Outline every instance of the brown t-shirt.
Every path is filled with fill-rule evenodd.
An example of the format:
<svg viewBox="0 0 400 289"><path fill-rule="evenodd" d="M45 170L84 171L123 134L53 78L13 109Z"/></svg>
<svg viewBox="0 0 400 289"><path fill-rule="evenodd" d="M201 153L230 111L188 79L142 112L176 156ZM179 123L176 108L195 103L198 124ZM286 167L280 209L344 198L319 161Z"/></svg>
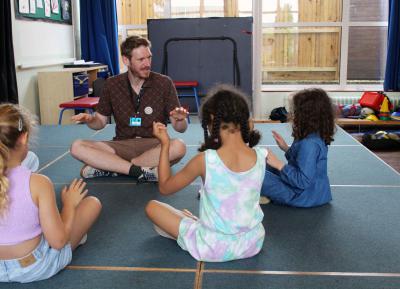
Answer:
<svg viewBox="0 0 400 289"><path fill-rule="evenodd" d="M180 106L175 87L173 83L169 77L151 71L149 78L145 80L142 86L139 109L136 108L138 96L131 87L128 78L127 72L108 79L107 80L102 91L99 103L96 108L97 112L105 116L109 116L113 115L116 123L116 135L113 140L120 140L129 139L137 137L152 137L152 129L153 121L161 122L166 125L168 121L170 111ZM130 117L141 117L141 126L130 126Z"/></svg>

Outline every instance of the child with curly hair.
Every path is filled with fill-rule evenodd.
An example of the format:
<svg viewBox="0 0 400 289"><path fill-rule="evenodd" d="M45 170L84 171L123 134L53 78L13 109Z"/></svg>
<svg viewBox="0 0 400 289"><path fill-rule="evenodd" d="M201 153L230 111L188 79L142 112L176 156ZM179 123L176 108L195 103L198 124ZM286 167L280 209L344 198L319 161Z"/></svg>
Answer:
<svg viewBox="0 0 400 289"><path fill-rule="evenodd" d="M187 186L199 176L202 178L203 187L200 196L200 217L196 217L186 210L182 211L177 210L167 204L154 200L150 201L146 207L146 213L155 226L156 230L163 236L176 239L179 246L190 253L198 261L220 262L251 257L259 253L263 244L265 233L262 223L263 213L259 204L260 191L265 170L267 151L259 147L253 148L258 142L260 138L258 131L252 130L249 118L249 108L244 96L234 88L226 86L220 86L210 92L202 107L201 115L205 141L200 149L200 153L190 160L186 166L176 174L172 175L168 158L169 144L170 140L164 125L160 123L154 123L153 133L161 141L161 151L158 171L159 177L159 189L162 195L172 194Z"/></svg>
<svg viewBox="0 0 400 289"><path fill-rule="evenodd" d="M264 179L261 194L275 203L297 207L310 207L319 206L328 203L332 199L327 169L327 164L328 146L334 140L333 137L335 133L335 115L332 103L326 92L321 89L314 88L302 90L294 94L291 102L292 134L294 141L290 148L280 134L275 131L271 132L279 148L285 152L287 164L277 158L275 154L269 150L267 161L267 168Z"/></svg>

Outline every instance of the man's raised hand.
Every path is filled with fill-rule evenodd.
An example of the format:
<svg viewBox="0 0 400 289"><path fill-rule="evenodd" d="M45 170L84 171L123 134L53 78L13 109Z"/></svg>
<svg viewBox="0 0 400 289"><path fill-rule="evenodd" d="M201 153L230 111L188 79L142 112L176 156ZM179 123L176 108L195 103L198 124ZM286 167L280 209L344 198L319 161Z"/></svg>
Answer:
<svg viewBox="0 0 400 289"><path fill-rule="evenodd" d="M86 113L79 113L79 114L72 116L71 119L77 123L86 123L90 122L93 118L93 115Z"/></svg>
<svg viewBox="0 0 400 289"><path fill-rule="evenodd" d="M177 121L182 121L186 119L188 114L188 112L185 108L181 107L176 107L175 109L170 112L170 116L176 120Z"/></svg>

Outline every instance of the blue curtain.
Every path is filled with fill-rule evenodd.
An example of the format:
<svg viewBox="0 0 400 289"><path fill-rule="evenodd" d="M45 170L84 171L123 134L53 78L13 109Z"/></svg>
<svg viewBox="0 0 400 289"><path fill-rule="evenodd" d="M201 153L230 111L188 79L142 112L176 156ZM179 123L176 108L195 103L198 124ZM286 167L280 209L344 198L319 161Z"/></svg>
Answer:
<svg viewBox="0 0 400 289"><path fill-rule="evenodd" d="M12 25L11 9L11 5L10 1L0 1L0 103L7 102L18 103L18 93L16 77L14 54L13 46Z"/></svg>
<svg viewBox="0 0 400 289"><path fill-rule="evenodd" d="M385 74L384 89L386 91L400 91L400 0L389 0L389 11L388 34L388 49Z"/></svg>
<svg viewBox="0 0 400 289"><path fill-rule="evenodd" d="M82 58L86 61L91 61L103 63L108 65L110 73L113 75L119 74L118 36L118 32L116 6L115 0L81 0L80 5L81 44Z"/></svg>

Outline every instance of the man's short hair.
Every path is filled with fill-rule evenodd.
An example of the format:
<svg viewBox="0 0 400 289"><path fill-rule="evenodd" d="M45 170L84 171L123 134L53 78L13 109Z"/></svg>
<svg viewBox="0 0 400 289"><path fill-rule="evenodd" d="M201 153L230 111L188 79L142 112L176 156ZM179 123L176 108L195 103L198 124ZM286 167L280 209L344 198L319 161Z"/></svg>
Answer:
<svg viewBox="0 0 400 289"><path fill-rule="evenodd" d="M131 54L132 50L141 46L149 47L150 49L151 45L150 41L143 37L134 35L134 36L127 37L125 41L121 43L120 49L121 51L121 55L127 57L127 58L131 58Z"/></svg>

